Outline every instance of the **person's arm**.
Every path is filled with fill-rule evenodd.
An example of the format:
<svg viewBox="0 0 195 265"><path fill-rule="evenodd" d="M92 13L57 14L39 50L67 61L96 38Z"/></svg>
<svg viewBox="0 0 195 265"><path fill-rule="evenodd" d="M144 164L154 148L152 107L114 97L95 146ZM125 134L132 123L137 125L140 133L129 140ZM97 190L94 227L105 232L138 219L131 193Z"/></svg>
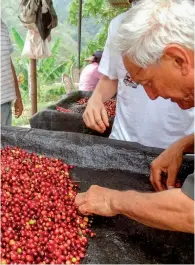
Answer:
<svg viewBox="0 0 195 265"><path fill-rule="evenodd" d="M115 96L116 92L117 94L118 80L110 80L108 76L102 75L95 89L91 98L89 98L94 100L96 99L101 100L102 104L103 103Z"/></svg>
<svg viewBox="0 0 195 265"><path fill-rule="evenodd" d="M160 191L171 188L175 187L176 179L177 175L182 163L183 155L185 153L193 153L194 151L194 134L193 134L186 136L174 143L167 149L158 156L151 164L150 180L153 186L156 191ZM167 177L166 183L163 183L163 180L162 173L166 173Z"/></svg>
<svg viewBox="0 0 195 265"><path fill-rule="evenodd" d="M178 145L179 144L181 149L183 152L184 153L194 153L194 134L193 134L186 136L182 138L182 139L178 141Z"/></svg>
<svg viewBox="0 0 195 265"><path fill-rule="evenodd" d="M108 29L108 34L106 42L100 63L98 68L99 72L103 74L94 91L92 96L88 102L87 107L83 115L83 119L87 127L88 127L102 133L106 130L106 127L109 127L109 121L107 113L103 103L108 100L112 98L117 92L118 84L117 61L118 57L116 56L116 52L111 48L111 44L115 35L114 30L115 32L115 25L112 20Z"/></svg>
<svg viewBox="0 0 195 265"><path fill-rule="evenodd" d="M16 95L16 99L14 103L15 113L16 118L19 118L21 115L23 111L23 105L21 96L20 92L17 78L14 66L13 65L12 61L10 58L11 62L11 67L13 75L15 88Z"/></svg>
<svg viewBox="0 0 195 265"><path fill-rule="evenodd" d="M119 199L113 199L111 205L116 212L127 216L130 218L135 220L148 226L164 230L180 231L194 233L194 201L187 196L179 189L174 189L156 193L142 193L134 191L129 191L120 193Z"/></svg>
<svg viewBox="0 0 195 265"><path fill-rule="evenodd" d="M110 80L108 76L103 75L99 81L91 97L88 102L86 109L83 115L83 119L87 127L103 133L109 125L109 122L107 113L103 103L108 100L112 98L117 92L118 82L118 80Z"/></svg>
<svg viewBox="0 0 195 265"><path fill-rule="evenodd" d="M91 186L89 190L85 193L78 194L75 200L75 202L79 208L79 211L83 214L96 214L104 216L114 216L118 214L121 214L148 226L164 230L180 231L194 233L194 201L187 196L179 188L158 193L143 193L135 191L121 191L113 190L96 186Z"/></svg>

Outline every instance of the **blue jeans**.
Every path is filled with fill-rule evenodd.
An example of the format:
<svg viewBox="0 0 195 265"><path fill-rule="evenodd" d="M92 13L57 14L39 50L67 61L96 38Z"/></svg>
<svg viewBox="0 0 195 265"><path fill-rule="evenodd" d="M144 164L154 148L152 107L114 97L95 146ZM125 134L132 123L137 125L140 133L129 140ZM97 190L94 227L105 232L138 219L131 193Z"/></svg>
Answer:
<svg viewBox="0 0 195 265"><path fill-rule="evenodd" d="M1 118L0 122L1 126L11 126L12 122L12 102L8 102L8 103L1 104Z"/></svg>

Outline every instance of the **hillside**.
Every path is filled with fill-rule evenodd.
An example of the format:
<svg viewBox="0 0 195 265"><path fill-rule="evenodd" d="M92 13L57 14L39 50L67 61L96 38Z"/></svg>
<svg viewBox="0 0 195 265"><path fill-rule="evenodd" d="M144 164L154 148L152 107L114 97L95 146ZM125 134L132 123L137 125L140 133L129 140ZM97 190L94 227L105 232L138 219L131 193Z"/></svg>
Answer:
<svg viewBox="0 0 195 265"><path fill-rule="evenodd" d="M53 0L54 5L56 12L58 16L59 23L57 28L52 31L52 42L54 42L56 38L60 38L61 40L60 52L60 56L65 59L69 55L77 52L77 27L71 25L67 23L69 9L69 5L72 0ZM27 31L23 26L18 17L19 13L19 8L20 0L11 0L7 1L2 1L2 19L7 25L10 31L14 26L24 39ZM82 36L82 48L85 48L88 42L94 38L99 30L99 25L96 25L92 19L83 19ZM18 54L16 51L14 55Z"/></svg>

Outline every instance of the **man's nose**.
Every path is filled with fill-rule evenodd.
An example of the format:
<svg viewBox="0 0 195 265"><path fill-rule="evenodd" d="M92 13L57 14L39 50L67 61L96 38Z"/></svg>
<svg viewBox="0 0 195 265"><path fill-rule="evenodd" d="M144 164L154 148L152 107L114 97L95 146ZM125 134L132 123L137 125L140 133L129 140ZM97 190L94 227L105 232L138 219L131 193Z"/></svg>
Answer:
<svg viewBox="0 0 195 265"><path fill-rule="evenodd" d="M144 85L144 88L148 96L151 100L154 100L158 98L158 96L153 90L151 86Z"/></svg>

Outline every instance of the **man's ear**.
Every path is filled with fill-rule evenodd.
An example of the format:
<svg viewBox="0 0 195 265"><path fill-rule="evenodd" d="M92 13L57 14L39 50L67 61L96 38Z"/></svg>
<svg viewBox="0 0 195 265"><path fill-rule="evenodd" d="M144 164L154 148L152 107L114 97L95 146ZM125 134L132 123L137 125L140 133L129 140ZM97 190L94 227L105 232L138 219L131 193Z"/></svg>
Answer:
<svg viewBox="0 0 195 265"><path fill-rule="evenodd" d="M189 74L191 67L191 61L189 52L183 47L177 44L170 44L166 49L165 48L164 55L167 56L172 59L174 67L181 70L182 75L186 76L187 75Z"/></svg>

